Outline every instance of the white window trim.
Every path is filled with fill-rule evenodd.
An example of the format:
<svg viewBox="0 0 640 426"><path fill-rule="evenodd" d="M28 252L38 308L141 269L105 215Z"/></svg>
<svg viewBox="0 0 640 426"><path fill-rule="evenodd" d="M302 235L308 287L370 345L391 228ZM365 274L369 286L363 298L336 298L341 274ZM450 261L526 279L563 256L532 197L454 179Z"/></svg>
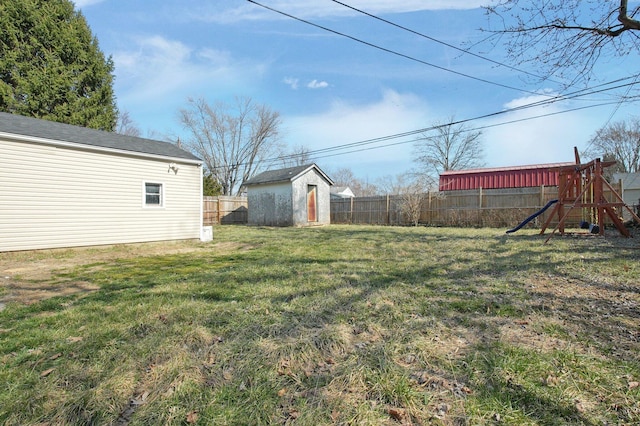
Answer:
<svg viewBox="0 0 640 426"><path fill-rule="evenodd" d="M142 182L142 207L146 209L161 209L165 208L166 203L165 194L165 186L164 182L148 180ZM160 205L152 204L147 204L146 199L146 185L149 184L160 185Z"/></svg>

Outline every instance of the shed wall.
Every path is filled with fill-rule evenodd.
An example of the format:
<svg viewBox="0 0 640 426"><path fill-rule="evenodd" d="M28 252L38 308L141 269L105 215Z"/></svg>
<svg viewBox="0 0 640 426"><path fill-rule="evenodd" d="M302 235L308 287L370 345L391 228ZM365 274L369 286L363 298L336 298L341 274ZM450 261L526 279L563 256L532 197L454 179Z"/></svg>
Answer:
<svg viewBox="0 0 640 426"><path fill-rule="evenodd" d="M279 182L277 183L256 185L249 187L247 191L248 211L248 221L249 225L273 226L289 226L293 225L293 220L292 189L290 182Z"/></svg>
<svg viewBox="0 0 640 426"><path fill-rule="evenodd" d="M168 170L169 160L157 160L133 156L101 153L87 150L0 139L0 157L3 161L0 170L0 251L6 251L156 241L199 238L201 230L201 169L195 164L180 164L178 173ZM144 207L144 181L164 184L164 207Z"/></svg>
<svg viewBox="0 0 640 426"><path fill-rule="evenodd" d="M324 225L330 223L330 187L326 180L316 171L313 170L300 176L292 182L293 192L293 204L296 208L293 208L293 224L296 226L304 226L309 225L307 207L307 192L309 184L317 187L317 221L311 224Z"/></svg>

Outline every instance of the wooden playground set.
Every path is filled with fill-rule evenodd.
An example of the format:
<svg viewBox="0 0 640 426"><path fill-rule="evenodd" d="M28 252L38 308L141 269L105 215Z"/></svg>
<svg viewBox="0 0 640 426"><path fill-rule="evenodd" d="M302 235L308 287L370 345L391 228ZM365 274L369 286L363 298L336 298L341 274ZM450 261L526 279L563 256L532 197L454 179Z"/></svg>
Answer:
<svg viewBox="0 0 640 426"><path fill-rule="evenodd" d="M556 231L563 235L565 234L565 223L571 212L576 209L581 209L583 218L579 227L589 231L584 234L604 236L605 230L605 218L609 218L621 235L628 237L632 237L619 214L625 208L636 223L640 224L640 217L624 202L622 198L607 181L604 176L603 169L615 165L616 161L602 161L598 158L582 165L577 149L574 147L575 165L560 167L558 175L558 198L551 201L539 211L528 218L515 228L506 232L508 233L515 232L531 220L553 206L553 209L542 226L540 234L544 234L555 217L559 222L546 240L547 242ZM605 196L605 187L610 195L609 200Z"/></svg>

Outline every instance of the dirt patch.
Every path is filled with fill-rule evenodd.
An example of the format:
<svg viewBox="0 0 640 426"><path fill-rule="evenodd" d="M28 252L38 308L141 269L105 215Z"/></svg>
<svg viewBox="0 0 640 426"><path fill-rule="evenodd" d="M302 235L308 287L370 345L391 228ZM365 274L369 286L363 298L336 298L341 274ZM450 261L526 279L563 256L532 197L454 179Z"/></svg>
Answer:
<svg viewBox="0 0 640 426"><path fill-rule="evenodd" d="M93 264L100 266L106 266L119 260L126 259L196 252L214 249L227 250L240 247L230 247L230 243L220 243L225 247L218 247L219 244L210 244L191 241L175 241L92 247L0 253L0 311L9 303L30 304L56 296L90 292L98 290L97 286L89 282L83 281L65 281L55 277L59 274L79 266Z"/></svg>

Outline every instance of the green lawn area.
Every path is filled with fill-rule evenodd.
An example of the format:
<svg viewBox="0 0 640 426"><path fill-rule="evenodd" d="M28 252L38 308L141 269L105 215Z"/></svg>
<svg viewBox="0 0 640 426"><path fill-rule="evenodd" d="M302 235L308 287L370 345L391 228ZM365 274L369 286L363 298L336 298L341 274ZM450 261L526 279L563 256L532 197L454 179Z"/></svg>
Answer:
<svg viewBox="0 0 640 426"><path fill-rule="evenodd" d="M553 237L548 244L532 230L510 235L495 229L411 228L360 226L332 226L306 229L216 226L212 243L169 243L167 252L145 253L145 245L23 253L0 253L0 263L55 264L54 273L46 278L21 276L19 271L0 278L5 306L0 315L0 425L156 424L249 425L283 424L316 425L478 425L489 424L536 425L640 425L640 241L615 237ZM9 298L20 283L41 290L68 286L85 290L27 302Z"/></svg>

